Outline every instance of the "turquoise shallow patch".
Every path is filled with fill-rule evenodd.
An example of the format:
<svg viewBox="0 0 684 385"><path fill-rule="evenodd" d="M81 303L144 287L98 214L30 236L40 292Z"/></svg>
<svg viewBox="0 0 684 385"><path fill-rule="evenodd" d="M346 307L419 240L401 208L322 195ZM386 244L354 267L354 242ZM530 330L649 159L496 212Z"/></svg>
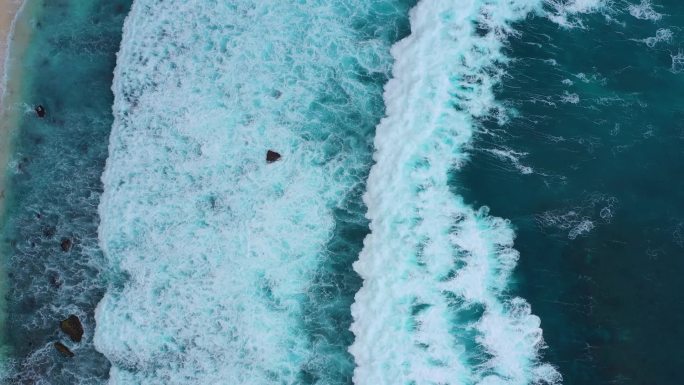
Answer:
<svg viewBox="0 0 684 385"><path fill-rule="evenodd" d="M8 274L8 318L3 330L9 349L7 383L34 382L56 384L86 384L103 383L108 376L109 362L93 348L94 310L106 287L101 275L102 256L98 249L97 228L98 224L97 207L102 189L100 178L107 155L107 140L112 122L111 106L113 98L110 88L124 18L130 6L130 0L92 1L30 2L20 22L30 23L34 31L22 62L22 96L10 107L22 111L14 143L14 152L8 169L7 222L2 231L4 261ZM85 326L85 336L81 343L75 344L58 331L60 321L70 314L77 314ZM76 353L75 360L65 360L53 347L53 341L62 341ZM46 118L38 119L32 109L40 103L46 110Z"/></svg>

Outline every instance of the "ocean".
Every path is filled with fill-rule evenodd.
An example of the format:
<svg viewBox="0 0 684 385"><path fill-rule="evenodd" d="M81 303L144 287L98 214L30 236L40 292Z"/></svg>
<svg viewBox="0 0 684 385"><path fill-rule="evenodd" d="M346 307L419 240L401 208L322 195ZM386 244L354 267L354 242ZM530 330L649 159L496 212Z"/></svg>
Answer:
<svg viewBox="0 0 684 385"><path fill-rule="evenodd" d="M34 32L22 57L21 95L8 106L22 112L14 134L2 228L5 300L0 380L7 384L352 384L367 385L679 384L684 310L679 279L684 269L684 190L677 181L684 164L681 96L684 58L680 45L684 5L674 0L298 0L294 1L136 0L29 0L18 22L30 24ZM76 342L60 331L60 321L74 314L84 326L83 341ZM60 342L75 356L60 354L53 343ZM44 105L47 116L38 118L33 108Z"/></svg>
<svg viewBox="0 0 684 385"><path fill-rule="evenodd" d="M481 134L473 143L472 158L458 178L467 202L489 206L491 211L511 220L517 231L516 248L521 253L514 291L528 300L542 321L548 361L557 366L567 384L675 384L683 382L678 369L684 362L676 347L682 339L684 315L679 276L684 272L682 226L684 186L678 181L684 165L683 156L681 37L684 3L676 1L643 1L633 3L611 2L593 13L568 22L577 26L566 31L545 18L536 18L516 26L519 33L505 50L512 59L496 96L513 113L503 126L491 120L483 122Z"/></svg>

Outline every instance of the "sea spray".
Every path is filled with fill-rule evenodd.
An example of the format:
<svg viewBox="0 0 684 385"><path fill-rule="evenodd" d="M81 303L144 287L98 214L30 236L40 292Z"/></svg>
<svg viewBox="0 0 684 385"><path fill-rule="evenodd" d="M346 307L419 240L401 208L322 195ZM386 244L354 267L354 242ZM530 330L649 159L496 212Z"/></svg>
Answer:
<svg viewBox="0 0 684 385"><path fill-rule="evenodd" d="M97 309L96 347L112 361L110 384L240 384L347 383L353 365L342 341L321 341L315 326L337 325L338 319L321 320L325 313L318 310L339 302L347 313L349 300L316 293L338 247L331 243L340 211L359 213L348 197L358 196L370 163L370 138L382 112L381 88L390 71L389 48L407 8L390 2L269 1L241 2L136 0L126 23L113 86L115 120L110 140L109 157L103 179L105 190L100 205L99 239L109 265L110 287ZM282 158L270 164L265 159L268 149L280 152Z"/></svg>

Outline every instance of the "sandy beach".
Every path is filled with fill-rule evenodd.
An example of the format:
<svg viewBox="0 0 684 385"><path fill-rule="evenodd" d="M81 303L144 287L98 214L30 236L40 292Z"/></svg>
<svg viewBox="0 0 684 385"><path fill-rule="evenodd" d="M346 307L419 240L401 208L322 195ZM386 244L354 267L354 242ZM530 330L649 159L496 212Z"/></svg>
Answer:
<svg viewBox="0 0 684 385"><path fill-rule="evenodd" d="M0 107L0 174L0 208L2 207L5 195L5 171L9 155L11 131L16 116L13 108L8 108L10 104L9 102L16 86L12 82L8 72L8 67L11 67L11 61L9 57L9 50L14 41L14 21L25 0L0 0Z"/></svg>
<svg viewBox="0 0 684 385"><path fill-rule="evenodd" d="M5 93L6 89L5 79L6 80L5 70L6 60L10 43L10 37L12 29L12 25L18 11L24 0L0 0L0 74L2 74L2 92L0 95L0 102L2 101L2 97Z"/></svg>

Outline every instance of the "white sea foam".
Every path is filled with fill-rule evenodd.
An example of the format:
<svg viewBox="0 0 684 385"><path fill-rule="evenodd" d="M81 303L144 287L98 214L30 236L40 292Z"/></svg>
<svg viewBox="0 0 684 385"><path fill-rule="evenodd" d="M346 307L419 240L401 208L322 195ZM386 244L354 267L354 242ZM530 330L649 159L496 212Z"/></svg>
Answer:
<svg viewBox="0 0 684 385"><path fill-rule="evenodd" d="M571 93L567 91L564 91L564 93L561 97L561 102L566 103L577 104L580 102L580 98L578 94L576 93Z"/></svg>
<svg viewBox="0 0 684 385"><path fill-rule="evenodd" d="M359 41L352 31L353 17L371 2L323 2L136 0L127 22L115 77L114 123L100 209L100 242L108 261L113 284L96 310L95 345L112 361L111 384L298 384L300 368L318 354L302 334L303 304L334 226L331 211L361 176L359 159L332 150L362 139L328 128L323 117L348 110L367 111L367 91L355 75L360 68L373 74L387 70L384 43L374 39ZM356 341L350 348L357 365L353 379L356 384L555 384L562 378L553 366L540 362L539 352L544 345L539 321L523 298L511 298L506 286L519 255L513 248L514 233L509 222L468 206L447 185L448 172L465 162L476 118L501 113L492 90L503 74L501 48L506 36L516 33L510 25L534 11L569 26L579 22L571 15L595 9L600 2L571 1L545 11L540 0L424 0L411 12L412 35L394 46L394 78L385 89L387 117L377 128L375 161L365 197L372 229L355 269L365 281L352 308ZM283 160L267 166L263 155L269 147L283 153ZM317 97L332 90L339 100L321 102ZM487 32L475 33L476 20Z"/></svg>
<svg viewBox="0 0 684 385"><path fill-rule="evenodd" d="M591 193L586 196L582 202L567 209L551 210L546 211L536 216L536 220L540 227L550 229L555 229L567 234L567 238L572 240L578 237L589 233L599 224L611 223L615 209L619 201L614 197L598 193Z"/></svg>
<svg viewBox="0 0 684 385"><path fill-rule="evenodd" d="M520 173L525 174L532 174L534 171L532 167L524 165L520 160L529 154L526 153L518 152L508 148L496 148L494 149L484 149L484 151L491 154L497 158L501 160L507 161L511 163Z"/></svg>
<svg viewBox="0 0 684 385"><path fill-rule="evenodd" d="M576 224L569 232L567 237L570 239L574 239L583 234L589 232L594 229L595 225L591 220L585 219Z"/></svg>
<svg viewBox="0 0 684 385"><path fill-rule="evenodd" d="M656 31L656 35L648 38L636 40L637 41L645 43L649 47L653 48L659 43L663 42L667 43L672 41L673 35L671 29L661 28Z"/></svg>
<svg viewBox="0 0 684 385"><path fill-rule="evenodd" d="M99 241L107 259L112 285L96 309L95 345L112 363L111 384L298 384L303 366L318 356L303 328L303 305L309 297L308 287L323 257L334 226L332 211L354 185L361 182L366 162L352 151L366 145L359 124L375 125L368 87L359 75L389 71L389 43L359 38L351 24L371 6L365 3L328 2L136 0L127 19L113 87L115 98L113 127L100 207ZM265 155L270 148L284 155L280 161L267 165ZM347 112L353 113L354 122L344 121Z"/></svg>
<svg viewBox="0 0 684 385"><path fill-rule="evenodd" d="M638 19L644 20L657 21L661 19L662 15L654 10L650 1L648 0L641 0L640 4L629 4L628 9L629 13L634 17Z"/></svg>
<svg viewBox="0 0 684 385"><path fill-rule="evenodd" d="M604 85L607 83L607 79L602 75L599 73L585 74L587 73L578 73L574 75L577 79L578 79L584 83L588 83L595 82L599 84Z"/></svg>
<svg viewBox="0 0 684 385"><path fill-rule="evenodd" d="M475 119L501 109L494 100L492 88L500 79L505 58L500 51L507 35L514 33L510 23L522 20L531 12L543 13L540 2L523 0L505 1L464 1L422 0L411 12L411 35L395 45L391 51L394 57L393 78L385 88L386 116L376 130L374 161L365 198L372 230L354 267L365 281L352 308L355 342L350 348L357 364L353 380L356 385L443 384L554 384L561 380L560 374L551 365L540 362L539 352L544 345L539 318L533 315L529 306L522 298L511 298L507 290L508 280L519 256L513 247L514 233L508 220L490 216L486 208L477 210L465 204L448 186L448 171L462 166L475 128ZM474 23L487 26L488 34L476 34Z"/></svg>
<svg viewBox="0 0 684 385"><path fill-rule="evenodd" d="M583 14L600 11L610 11L611 0L546 0L545 2L550 9L547 15L548 18L561 26L567 28L583 28L584 26L580 17Z"/></svg>

